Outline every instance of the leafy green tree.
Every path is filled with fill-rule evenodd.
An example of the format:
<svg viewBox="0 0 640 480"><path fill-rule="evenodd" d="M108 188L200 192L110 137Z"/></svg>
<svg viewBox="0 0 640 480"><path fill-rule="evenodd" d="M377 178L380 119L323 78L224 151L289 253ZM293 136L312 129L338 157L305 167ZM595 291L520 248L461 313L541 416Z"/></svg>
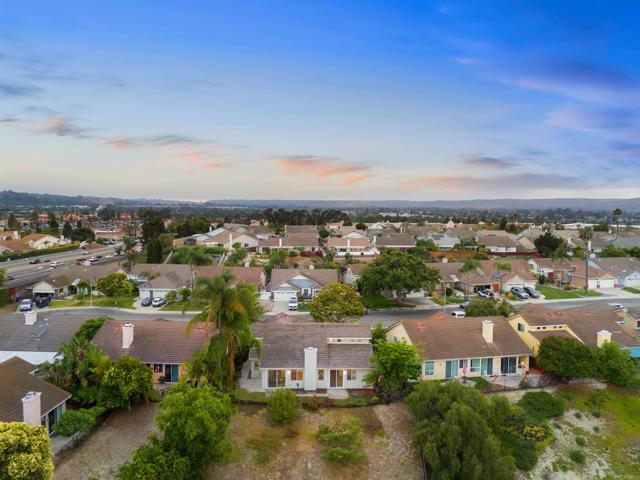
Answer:
<svg viewBox="0 0 640 480"><path fill-rule="evenodd" d="M49 436L47 430L41 426L34 426L19 422L0 423L0 478L8 480L50 480L53 475L53 464L51 458L51 449Z"/></svg>
<svg viewBox="0 0 640 480"><path fill-rule="evenodd" d="M538 251L542 256L547 257L551 257L553 254L564 241L560 238L555 236L548 231L542 235L537 237L534 241L535 246Z"/></svg>
<svg viewBox="0 0 640 480"><path fill-rule="evenodd" d="M591 227L585 227L580 229L579 230L579 237L586 242L591 241L594 235L594 229Z"/></svg>
<svg viewBox="0 0 640 480"><path fill-rule="evenodd" d="M146 209L141 213L142 225L142 237L146 245L151 240L158 239L159 235L166 232L165 231L164 221L160 212L152 209Z"/></svg>
<svg viewBox="0 0 640 480"><path fill-rule="evenodd" d="M6 273L5 269L1 268L0 269L0 286L1 288L6 279Z"/></svg>
<svg viewBox="0 0 640 480"><path fill-rule="evenodd" d="M609 383L620 386L629 386L637 375L637 371L636 366L628 350L624 350L615 342L607 342L595 350L595 356L598 374Z"/></svg>
<svg viewBox="0 0 640 480"><path fill-rule="evenodd" d="M90 228L81 226L76 227L70 235L70 239L75 242L91 242L95 240L95 235L94 231ZM80 224L80 222L77 223Z"/></svg>
<svg viewBox="0 0 640 480"><path fill-rule="evenodd" d="M59 230L59 224L57 220L56 216L54 212L48 212L48 221L49 231L55 234L58 234Z"/></svg>
<svg viewBox="0 0 640 480"><path fill-rule="evenodd" d="M205 348L204 366L208 366L208 379L215 382L219 386L227 386L232 384L236 377L235 370L236 355L240 351L248 349L254 342L250 325L257 320L261 312L256 296L255 286L242 282L236 285L232 285L233 276L227 273L211 278L199 277L192 293L192 302L201 312L192 318L187 327L188 333L199 324L203 324L208 337L209 327L217 329L217 334L209 339Z"/></svg>
<svg viewBox="0 0 640 480"><path fill-rule="evenodd" d="M70 239L73 233L73 228L70 222L69 221L65 221L62 231L62 236L66 239Z"/></svg>
<svg viewBox="0 0 640 480"><path fill-rule="evenodd" d="M556 260L563 259L567 259L571 257L569 254L569 250L567 242L563 241L556 249L552 254L551 257L552 258Z"/></svg>
<svg viewBox="0 0 640 480"><path fill-rule="evenodd" d="M357 222L355 226L357 230L359 230L363 231L367 229L367 225L366 224L362 222Z"/></svg>
<svg viewBox="0 0 640 480"><path fill-rule="evenodd" d="M375 348L377 342L382 342L386 341L386 330L384 326L380 321L372 328L371 335L372 337L371 342Z"/></svg>
<svg viewBox="0 0 640 480"><path fill-rule="evenodd" d="M319 231L319 237L323 239L325 239L329 237L330 236L330 232L326 229L327 228L321 227Z"/></svg>
<svg viewBox="0 0 640 480"><path fill-rule="evenodd" d="M496 272L503 273L511 272L512 270L512 266L510 263L501 261L498 261L494 262L494 268ZM503 288L503 279L502 281L503 276L501 274L500 279L500 292L502 292Z"/></svg>
<svg viewBox="0 0 640 480"><path fill-rule="evenodd" d="M551 336L543 339L541 343L536 357L538 365L549 374L555 377L566 380L589 377L593 374L594 356L592 350L577 339Z"/></svg>
<svg viewBox="0 0 640 480"><path fill-rule="evenodd" d="M440 278L438 271L427 267L423 261L416 261L415 257L409 253L393 249L384 249L378 258L367 265L358 281L358 286L361 291L368 294L376 294L385 291L392 291L396 297L403 296L409 292L423 289L433 291Z"/></svg>
<svg viewBox="0 0 640 480"><path fill-rule="evenodd" d="M165 301L169 304L175 303L177 299L177 295L176 291L173 290L168 292L167 293L164 298L165 298Z"/></svg>
<svg viewBox="0 0 640 480"><path fill-rule="evenodd" d="M474 259L465 259L460 267L458 271L462 278L464 283L464 287L465 299L469 298L468 297L468 290L469 278L470 274L476 271L480 266L479 260Z"/></svg>
<svg viewBox="0 0 640 480"><path fill-rule="evenodd" d="M12 212L8 218L7 227L8 225L9 230L14 231L19 231L21 226L20 225L15 216Z"/></svg>
<svg viewBox="0 0 640 480"><path fill-rule="evenodd" d="M122 239L122 241L124 245L126 250L128 250L132 248L136 243L136 241L133 237L129 236L124 236Z"/></svg>
<svg viewBox="0 0 640 480"><path fill-rule="evenodd" d="M96 282L96 289L108 297L113 297L117 306L117 298L131 296L135 289L134 283L128 279L124 273L115 272L102 277L98 278Z"/></svg>
<svg viewBox="0 0 640 480"><path fill-rule="evenodd" d="M105 321L109 319L109 317L104 316L93 319L90 319L84 322L75 334L73 338L78 341L87 343L91 342L99 329L101 328Z"/></svg>
<svg viewBox="0 0 640 480"><path fill-rule="evenodd" d="M404 341L398 342L393 342L379 341L374 344L374 353L371 359L373 366L372 370L365 376L365 382L370 385L379 393L389 399L406 388L410 380L415 380L419 378L421 368L419 351L414 345L408 344Z"/></svg>
<svg viewBox="0 0 640 480"><path fill-rule="evenodd" d="M274 424L291 423L299 417L299 406L297 397L294 391L289 389L282 388L276 390L268 399L267 403L266 414L269 421Z"/></svg>
<svg viewBox="0 0 640 480"><path fill-rule="evenodd" d="M172 387L159 405L159 412L156 417L156 422L159 428L164 434L162 442L165 451L174 451L181 457L188 458L190 462L190 471L194 477L198 477L209 462L216 462L222 459L231 452L231 446L227 438L227 433L231 418L234 412L229 397L209 385L201 384L196 387L191 387L181 384Z"/></svg>
<svg viewBox="0 0 640 480"><path fill-rule="evenodd" d="M335 283L327 286L321 290L309 304L310 313L316 322L329 322L340 323L353 321L362 316L366 311L361 298L351 286L345 284Z"/></svg>
<svg viewBox="0 0 640 480"><path fill-rule="evenodd" d="M80 431L85 432L90 431L96 421L96 418L105 411L105 408L101 406L96 406L89 409L84 409L68 410L63 413L55 425L55 429L57 434L65 436L70 436Z"/></svg>
<svg viewBox="0 0 640 480"><path fill-rule="evenodd" d="M509 303L504 300L500 301L493 299L479 299L475 300L472 300L469 305L465 310L466 315L470 317L495 316L508 316L513 312L513 308Z"/></svg>
<svg viewBox="0 0 640 480"><path fill-rule="evenodd" d="M601 257L626 257L627 253L625 249L612 245L606 245L602 250L600 254Z"/></svg>
<svg viewBox="0 0 640 480"><path fill-rule="evenodd" d="M177 451L165 449L160 441L153 436L149 444L145 444L135 449L132 455L132 459L121 466L118 471L117 476L118 480L188 480L191 476L191 463L189 458L181 456Z"/></svg>
<svg viewBox="0 0 640 480"><path fill-rule="evenodd" d="M163 259L163 250L161 241L158 239L152 239L147 242L145 246L146 258L146 263L155 264L162 263Z"/></svg>
<svg viewBox="0 0 640 480"><path fill-rule="evenodd" d="M100 399L102 404L109 408L127 407L130 409L132 404L142 400L148 400L151 394L152 386L152 374L151 369L136 358L128 356L123 356L109 366L103 375L100 392Z"/></svg>
<svg viewBox="0 0 640 480"><path fill-rule="evenodd" d="M212 257L204 246L197 245L191 246L183 246L175 248L172 255L171 260L173 263L182 264L187 264L191 266L199 266L210 265L212 262Z"/></svg>
<svg viewBox="0 0 640 480"><path fill-rule="evenodd" d="M226 266L237 266L241 265L247 256L247 251L238 244L229 255L225 263Z"/></svg>

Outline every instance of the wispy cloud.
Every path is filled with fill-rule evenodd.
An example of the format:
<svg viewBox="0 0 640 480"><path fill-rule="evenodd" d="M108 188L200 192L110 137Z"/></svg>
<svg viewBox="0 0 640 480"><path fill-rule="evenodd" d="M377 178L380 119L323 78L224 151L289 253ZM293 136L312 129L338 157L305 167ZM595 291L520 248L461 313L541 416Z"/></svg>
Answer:
<svg viewBox="0 0 640 480"><path fill-rule="evenodd" d="M164 134L160 135L136 136L117 137L105 139L106 144L118 149L130 149L144 147L163 147L204 144L209 142L204 140L189 136L180 134Z"/></svg>
<svg viewBox="0 0 640 480"><path fill-rule="evenodd" d="M286 156L267 159L269 163L276 166L282 173L289 174L297 174L309 176L315 178L338 177L344 184L353 185L371 178L374 176L371 166L363 163L352 163L346 162L337 158L311 155L289 155Z"/></svg>
<svg viewBox="0 0 640 480"><path fill-rule="evenodd" d="M214 156L208 153L191 150L184 150L172 155L172 157L185 163L188 165L199 168L203 168L209 170L231 167L232 163L221 161Z"/></svg>
<svg viewBox="0 0 640 480"><path fill-rule="evenodd" d="M636 109L619 107L601 108L595 108L579 106L573 106L565 105L549 112L547 115L547 122L553 125L575 130L592 132L599 131L605 131L622 130L632 128L636 126L638 122L638 115Z"/></svg>
<svg viewBox="0 0 640 480"><path fill-rule="evenodd" d="M33 96L40 93L41 89L33 85L21 83L0 82L0 97L26 97Z"/></svg>
<svg viewBox="0 0 640 480"><path fill-rule="evenodd" d="M463 190L467 192L480 191L493 193L518 190L544 190L575 187L587 187L593 183L586 177L578 177L550 174L528 173L488 177L436 175L404 180L398 185L401 190L420 190L425 189L447 191Z"/></svg>
<svg viewBox="0 0 640 480"><path fill-rule="evenodd" d="M460 162L468 166L495 169L505 169L513 167L517 165L517 163L514 159L508 158L502 158L478 155L465 155L460 157Z"/></svg>
<svg viewBox="0 0 640 480"><path fill-rule="evenodd" d="M38 121L30 128L33 132L43 134L49 134L64 137L71 137L77 139L86 139L92 137L90 129L78 126L68 117L59 115L44 117Z"/></svg>

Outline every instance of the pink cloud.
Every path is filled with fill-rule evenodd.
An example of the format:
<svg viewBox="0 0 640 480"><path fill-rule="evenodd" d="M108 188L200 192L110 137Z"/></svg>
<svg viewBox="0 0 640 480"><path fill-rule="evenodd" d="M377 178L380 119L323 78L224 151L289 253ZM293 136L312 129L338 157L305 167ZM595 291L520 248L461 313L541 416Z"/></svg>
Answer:
<svg viewBox="0 0 640 480"><path fill-rule="evenodd" d="M332 177L339 177L341 182L347 185L354 185L373 177L374 175L370 166L362 163L357 164L345 162L337 158L308 155L292 155L268 159L269 163L276 166L284 174L305 175L317 179Z"/></svg>

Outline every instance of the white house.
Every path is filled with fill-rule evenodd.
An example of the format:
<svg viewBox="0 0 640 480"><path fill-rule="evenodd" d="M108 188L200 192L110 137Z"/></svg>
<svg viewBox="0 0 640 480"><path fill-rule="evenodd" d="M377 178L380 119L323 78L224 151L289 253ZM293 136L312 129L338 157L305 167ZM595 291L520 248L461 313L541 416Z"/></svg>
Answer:
<svg viewBox="0 0 640 480"><path fill-rule="evenodd" d="M288 301L291 297L312 298L327 285L338 282L338 272L334 269L272 269L271 278L268 289L274 301Z"/></svg>
<svg viewBox="0 0 640 480"><path fill-rule="evenodd" d="M367 237L358 237L354 238L350 237L333 237L328 239L327 243L327 247L333 251L336 257L344 257L348 254L353 257L373 257L377 255L378 251L374 244Z"/></svg>
<svg viewBox="0 0 640 480"><path fill-rule="evenodd" d="M259 379L259 390L264 391L279 388L287 388L307 392L314 392L335 389L362 389L369 388L363 380L371 368L370 358L373 353L371 343L371 331L369 325L349 324L298 323L293 324L259 323L252 326L255 338L261 343L260 349L252 348L249 355L249 375L251 379Z"/></svg>
<svg viewBox="0 0 640 480"><path fill-rule="evenodd" d="M212 247L221 247L231 251L233 245L237 244L246 249L253 249L257 248L260 241L259 238L247 232L230 230L223 228L219 228L210 232L199 234L193 236L197 245L202 245Z"/></svg>

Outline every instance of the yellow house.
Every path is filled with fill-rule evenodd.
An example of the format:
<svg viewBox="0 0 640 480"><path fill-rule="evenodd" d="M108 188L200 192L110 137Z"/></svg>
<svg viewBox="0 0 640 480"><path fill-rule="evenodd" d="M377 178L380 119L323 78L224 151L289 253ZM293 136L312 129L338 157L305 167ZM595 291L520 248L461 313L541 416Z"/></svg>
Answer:
<svg viewBox="0 0 640 480"><path fill-rule="evenodd" d="M416 346L422 352L422 379L449 379L482 376L486 377L522 375L528 371L531 351L524 342L503 317L478 317L454 318L443 313L439 313L428 318L417 320L403 320L389 327L386 333L388 341L405 341Z"/></svg>
<svg viewBox="0 0 640 480"><path fill-rule="evenodd" d="M538 304L530 303L518 309L517 313L506 320L530 349L536 354L543 339L550 336L558 336L568 338L574 338L589 346L600 346L608 341L615 341L621 348L629 350L632 357L640 358L640 336L628 325L630 317L625 318L624 312L617 313L615 309L608 305L596 304L562 310L553 310Z"/></svg>

